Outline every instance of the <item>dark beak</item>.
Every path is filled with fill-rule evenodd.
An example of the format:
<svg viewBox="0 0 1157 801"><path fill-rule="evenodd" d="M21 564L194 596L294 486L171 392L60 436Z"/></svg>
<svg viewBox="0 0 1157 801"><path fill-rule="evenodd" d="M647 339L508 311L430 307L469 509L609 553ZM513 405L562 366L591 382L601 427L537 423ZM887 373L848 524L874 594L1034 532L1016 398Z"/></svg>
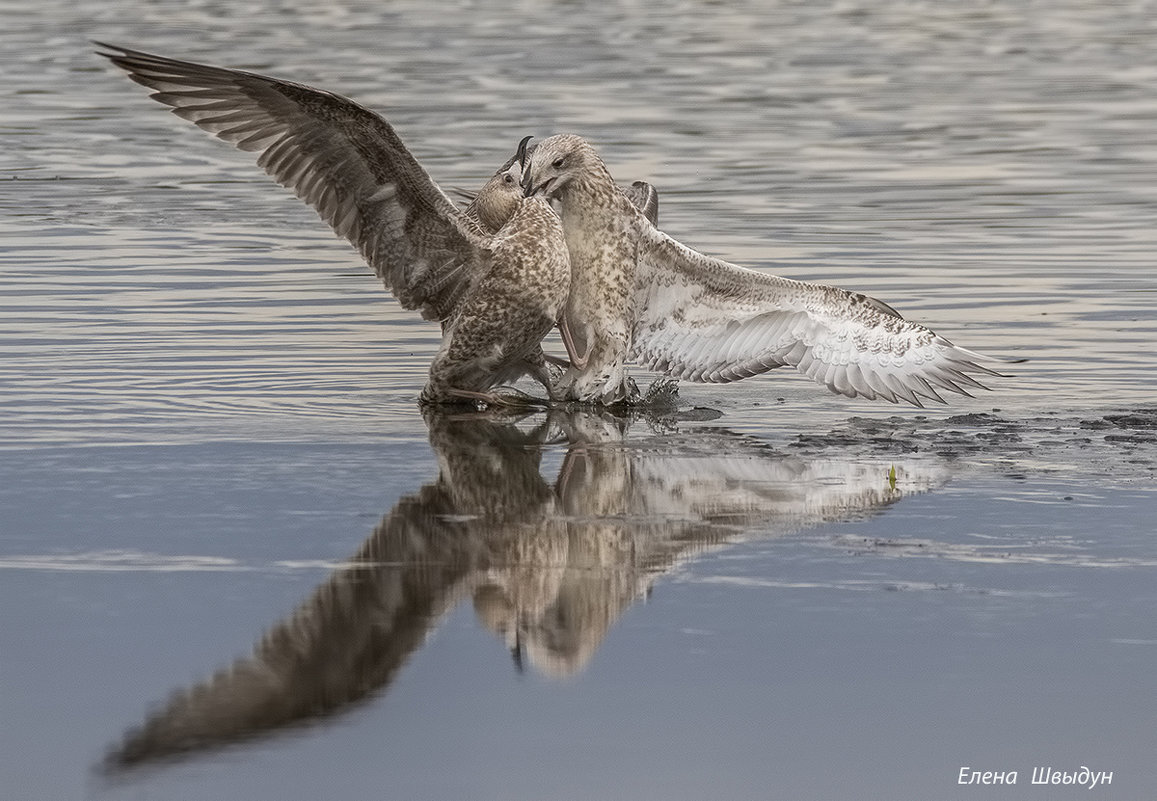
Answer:
<svg viewBox="0 0 1157 801"><path fill-rule="evenodd" d="M526 136L520 142L516 153L516 157L522 169L522 175L520 179L520 185L523 189L524 197L530 197L533 193L534 188L527 173L527 159L528 153L527 144L533 138L530 136Z"/></svg>
<svg viewBox="0 0 1157 801"><path fill-rule="evenodd" d="M527 143L534 137L530 136L526 136L519 143L516 153L516 157L521 167L525 170L527 153Z"/></svg>

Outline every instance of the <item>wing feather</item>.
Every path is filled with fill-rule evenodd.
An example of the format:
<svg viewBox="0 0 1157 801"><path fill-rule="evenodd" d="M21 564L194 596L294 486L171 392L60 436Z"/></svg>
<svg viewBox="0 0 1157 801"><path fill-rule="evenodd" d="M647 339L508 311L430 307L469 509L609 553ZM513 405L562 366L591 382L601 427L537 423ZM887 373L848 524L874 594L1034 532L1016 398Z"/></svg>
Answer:
<svg viewBox="0 0 1157 801"><path fill-rule="evenodd" d="M659 204L659 198L658 193L654 186L644 181L635 181L628 187L619 187L623 192L654 226L658 224Z"/></svg>
<svg viewBox="0 0 1157 801"><path fill-rule="evenodd" d="M177 60L125 48L96 43L110 52L101 53L129 74L130 79L155 91L151 96L178 115L241 150L258 153L258 165L310 205L340 235L351 242L404 307L420 309L427 318L445 319L482 269L487 257L485 234L454 205L410 153L388 123L377 114L344 97L310 87L249 72Z"/></svg>
<svg viewBox="0 0 1157 801"><path fill-rule="evenodd" d="M633 303L633 358L648 368L679 378L708 382L730 382L788 365L841 395L922 405L927 400L944 404L943 391L969 396L969 389L987 388L970 374L1000 375L976 362L986 358L959 347L917 323L904 319L887 304L867 296L828 286L795 281L744 268L698 253L650 226L645 229L639 243Z"/></svg>

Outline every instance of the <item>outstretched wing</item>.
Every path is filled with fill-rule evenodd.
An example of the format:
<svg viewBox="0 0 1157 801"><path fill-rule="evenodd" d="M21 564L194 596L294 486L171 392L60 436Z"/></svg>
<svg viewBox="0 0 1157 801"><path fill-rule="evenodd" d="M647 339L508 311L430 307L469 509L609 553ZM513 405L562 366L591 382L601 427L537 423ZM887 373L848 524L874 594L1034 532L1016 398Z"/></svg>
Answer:
<svg viewBox="0 0 1157 801"><path fill-rule="evenodd" d="M648 226L639 243L633 310L633 358L650 369L688 380L726 383L789 365L843 396L908 402L922 407L921 398L943 403L942 390L968 395L968 388L986 388L968 373L999 374L975 363L986 358L957 346L919 324L903 319L886 304L864 295L832 287L795 281L739 267L697 252Z"/></svg>
<svg viewBox="0 0 1157 801"><path fill-rule="evenodd" d="M311 205L334 230L352 243L405 308L419 308L427 318L444 319L452 310L463 284L471 281L486 256L484 235L472 221L467 220L409 152L389 124L381 116L339 95L253 73L177 60L97 42L109 52L100 53L127 72L131 79L155 91L151 96L179 116L244 151L259 153L258 162L273 178Z"/></svg>

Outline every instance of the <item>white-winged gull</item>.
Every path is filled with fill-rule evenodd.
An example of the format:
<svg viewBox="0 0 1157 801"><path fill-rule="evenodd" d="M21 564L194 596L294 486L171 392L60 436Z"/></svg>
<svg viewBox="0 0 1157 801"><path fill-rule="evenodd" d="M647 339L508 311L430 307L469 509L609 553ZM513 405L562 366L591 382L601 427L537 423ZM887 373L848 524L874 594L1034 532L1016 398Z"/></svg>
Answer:
<svg viewBox="0 0 1157 801"><path fill-rule="evenodd" d="M968 388L985 388L968 373L999 374L975 363L988 358L957 346L923 326L907 320L882 301L835 287L802 282L740 267L698 252L662 233L622 194L593 146L577 135L559 134L541 141L529 156L522 180L526 196L544 196L557 202L571 259L572 288L563 317L578 353L559 393L574 401L610 403L632 399L637 393L624 365L629 360L672 377L703 382L732 382L784 366L793 367L838 394L922 405L922 398L943 403L942 390L968 395Z"/></svg>

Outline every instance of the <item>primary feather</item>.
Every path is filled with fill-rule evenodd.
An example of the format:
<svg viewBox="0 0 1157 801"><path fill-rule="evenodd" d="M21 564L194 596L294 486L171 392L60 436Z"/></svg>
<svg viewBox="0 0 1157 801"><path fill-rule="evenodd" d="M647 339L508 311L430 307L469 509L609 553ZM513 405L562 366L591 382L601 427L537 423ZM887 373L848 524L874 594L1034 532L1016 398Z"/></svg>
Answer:
<svg viewBox="0 0 1157 801"><path fill-rule="evenodd" d="M425 318L441 320L452 314L464 282L472 281L484 256L486 233L455 206L415 159L383 117L342 96L311 87L250 72L195 63L99 43L108 52L102 53L136 82L155 91L151 96L181 117L242 150L258 153L257 163L276 180L314 208L336 233L350 241L405 308L419 309Z"/></svg>
<svg viewBox="0 0 1157 801"><path fill-rule="evenodd" d="M987 358L955 345L920 324L907 320L883 301L835 287L796 281L737 266L695 251L659 231L624 195L589 142L565 133L541 141L523 172L524 193L557 199L571 258L572 290L566 313L591 357L585 369L572 369L567 376L569 396L580 401L619 400L634 392L624 366L627 359L678 378L706 382L731 382L789 365L840 395L921 405L924 400L943 402L942 391L964 394L983 385L969 374L999 375L976 362Z"/></svg>

